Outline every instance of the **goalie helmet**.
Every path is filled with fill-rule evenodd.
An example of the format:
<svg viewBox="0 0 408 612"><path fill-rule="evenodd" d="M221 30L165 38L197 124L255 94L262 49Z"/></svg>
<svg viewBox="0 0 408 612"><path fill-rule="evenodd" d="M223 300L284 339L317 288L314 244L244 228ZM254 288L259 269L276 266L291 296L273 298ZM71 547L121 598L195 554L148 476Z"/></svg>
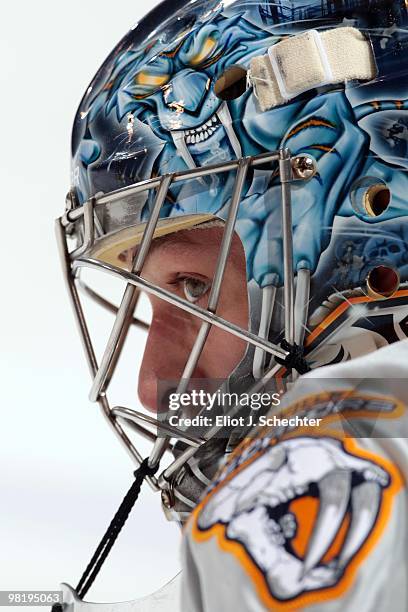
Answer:
<svg viewBox="0 0 408 612"><path fill-rule="evenodd" d="M407 317L398 314L407 300L408 261L407 256L408 226L406 221L408 105L405 41L406 8L404 2L294 2L190 0L166 1L128 32L100 68L83 97L75 119L72 141L72 182L64 215L58 220L57 229L65 274L93 376L91 399L99 402L111 425L138 464L142 459L126 431L128 424L154 442L149 464L157 467L165 451L171 452L171 463L148 480L153 488L160 491L167 514L184 521L223 457L249 431L212 426L198 430L172 427L165 418L154 418L138 409L110 405L107 392L130 326L138 323L136 304L140 290L200 320L200 330L176 382L175 391L188 390L210 331L214 326L245 342L245 354L220 383L222 390L255 392L271 382L281 390L293 377L310 369L354 357L356 348L345 340L356 332L373 336L365 321L371 319L376 338L371 347L407 336ZM143 278L142 274L154 240L212 227L223 228L218 257L205 309ZM126 288L100 362L96 361L78 290L84 269L98 269L125 280ZM246 289L248 297L248 325L243 327L216 314L234 235L241 241L246 265ZM390 323L383 332L375 320L386 315ZM242 413L239 403L227 409L233 416Z"/></svg>

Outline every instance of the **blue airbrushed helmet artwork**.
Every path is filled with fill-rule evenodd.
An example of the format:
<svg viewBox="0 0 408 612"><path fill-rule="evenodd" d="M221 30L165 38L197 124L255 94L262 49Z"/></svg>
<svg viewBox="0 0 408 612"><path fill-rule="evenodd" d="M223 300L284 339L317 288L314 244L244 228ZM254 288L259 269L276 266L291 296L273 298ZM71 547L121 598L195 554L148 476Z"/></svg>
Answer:
<svg viewBox="0 0 408 612"><path fill-rule="evenodd" d="M250 386L271 368L281 381L291 372L350 359L350 350L336 338L347 336L347 328L370 334L372 317L382 317L374 332L376 346L408 336L408 318L400 306L408 303L408 157L408 20L405 2L397 0L250 1L166 0L126 34L98 71L80 104L74 123L72 142L72 186L63 225L69 240L78 239L68 269L89 265L122 275L130 284L141 269L126 270L123 253L140 244L148 221L157 213L153 237L219 220L228 223L240 160L248 160L234 226L245 251L250 312L248 331L261 342L249 341L247 352L227 383ZM221 455L208 442L200 452L204 467L191 464L192 450L182 467L197 479L182 490L180 471L167 472L178 479L172 489L182 506L179 517L191 510L212 472L212 457ZM282 207L282 183L290 183L291 241L295 316L292 338L287 339L287 299L285 271L288 255ZM120 437L125 436L117 418L123 414L109 412L105 392L116 361L108 349L104 357L105 372L90 358L95 379L91 398L101 402ZM165 176L170 176L160 210L156 212L157 194ZM265 346L283 347L288 360L280 358ZM282 162L290 157L290 173L282 176ZM116 346L123 342L116 320ZM175 457L186 448L175 444ZM164 489L164 479L152 481Z"/></svg>

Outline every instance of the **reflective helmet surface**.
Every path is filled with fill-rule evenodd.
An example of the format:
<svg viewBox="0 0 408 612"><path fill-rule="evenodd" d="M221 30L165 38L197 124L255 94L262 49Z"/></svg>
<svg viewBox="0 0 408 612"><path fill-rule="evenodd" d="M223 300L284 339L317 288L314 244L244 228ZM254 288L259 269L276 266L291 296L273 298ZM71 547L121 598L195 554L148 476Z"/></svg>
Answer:
<svg viewBox="0 0 408 612"><path fill-rule="evenodd" d="M97 194L109 192L151 177L288 147L292 154L309 153L318 161L318 174L306 185L298 186L293 194L294 256L295 269L306 268L314 272L329 242L335 217L349 218L348 226L369 236L368 225L382 223L404 214L405 103L403 34L397 27L405 22L405 5L399 2L380 3L374 8L363 3L350 8L347 4L274 5L264 2L232 2L225 8L221 2L164 3L125 36L99 70L82 101L76 117L73 135L73 183L79 203ZM238 65L248 71L252 58L266 54L268 48L288 37L313 28L324 31L347 24L364 32L373 46L378 75L367 83L356 82L308 91L285 104L264 112L260 110L253 87L236 87L241 95L224 100L217 96L215 85L229 67ZM275 207L277 188L270 179L253 174L247 178L236 229L242 239L247 256L248 278L254 278L260 286L282 284L281 228ZM199 213L225 217L225 205L231 195L231 177L223 175L192 185L173 185L160 216L171 217ZM391 189L392 203L377 219L359 205L367 188L369 184ZM137 213L127 211L121 222L128 226L149 218L149 198ZM108 232L117 229L118 215L114 209L103 219ZM362 282L360 271L354 266L347 288ZM330 271L344 263L333 248ZM327 267L317 286L326 286L330 280ZM354 248L355 255L363 257L363 239Z"/></svg>
<svg viewBox="0 0 408 612"><path fill-rule="evenodd" d="M138 245L156 204L154 191L142 189L144 180L157 187L161 176L171 176L157 227L161 235L215 220L226 222L232 206L237 165L227 166L236 159L256 159L245 171L234 228L244 247L250 309L249 331L266 342L280 343L285 337L285 230L281 206L282 173L278 161L288 149L291 159L291 241L298 316L293 335L310 368L351 358L333 339L345 324L364 330L366 315L392 317L386 342L407 335L407 318L386 310L406 302L408 224L406 220L408 107L406 35L407 12L404 2L284 2L252 1L218 2L206 0L163 2L121 40L92 80L76 114L72 142L72 198L68 218L77 234L80 253L109 266L124 269L122 254ZM234 373L234 381L252 382L264 373L263 347L251 345ZM94 204L96 234L86 247L83 227L74 228L79 212L89 201ZM350 77L348 62L358 61L356 49L364 48L367 73ZM322 50L322 38L335 30L340 36ZM292 41L310 51L304 55L295 53ZM321 80L311 73L318 64L324 73ZM301 165L312 161L315 169L308 174ZM278 150L282 153L273 159L258 157ZM292 80L294 90L284 97ZM215 171L200 172L214 166Z"/></svg>

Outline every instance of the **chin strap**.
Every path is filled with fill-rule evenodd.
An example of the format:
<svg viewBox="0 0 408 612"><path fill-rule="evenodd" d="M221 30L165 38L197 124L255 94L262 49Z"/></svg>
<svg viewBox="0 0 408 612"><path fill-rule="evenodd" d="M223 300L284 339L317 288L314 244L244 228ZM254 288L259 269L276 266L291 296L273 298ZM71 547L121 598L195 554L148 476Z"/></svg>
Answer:
<svg viewBox="0 0 408 612"><path fill-rule="evenodd" d="M304 358L304 348L300 346L295 343L291 344L284 339L281 343L281 347L286 351L288 351L288 355L284 359L276 357L276 361L280 364L285 366L289 371L294 369L300 374L304 374L310 371L311 369Z"/></svg>
<svg viewBox="0 0 408 612"><path fill-rule="evenodd" d="M148 476L153 476L158 469L158 465L152 468L148 463L148 458L145 458L138 469L134 472L135 480L123 500L115 515L83 574L76 588L76 592L79 598L83 599L93 583L127 519L139 495L144 479ZM60 612L61 608L60 603L52 607L52 612Z"/></svg>
<svg viewBox="0 0 408 612"><path fill-rule="evenodd" d="M351 27L338 27L326 31L309 30L297 35L288 36L268 49L267 55L255 57L250 62L249 79L253 86L262 111L268 110L286 103L300 94L315 88L335 84L344 83L351 80L372 80L378 72L371 43L358 29Z"/></svg>

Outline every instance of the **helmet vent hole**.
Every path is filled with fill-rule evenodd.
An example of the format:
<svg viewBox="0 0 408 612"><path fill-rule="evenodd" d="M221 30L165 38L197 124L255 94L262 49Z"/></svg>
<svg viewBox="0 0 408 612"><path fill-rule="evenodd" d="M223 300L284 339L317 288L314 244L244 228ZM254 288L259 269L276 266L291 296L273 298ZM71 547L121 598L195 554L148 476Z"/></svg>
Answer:
<svg viewBox="0 0 408 612"><path fill-rule="evenodd" d="M351 203L356 214L361 218L365 219L378 217L384 213L389 207L391 200L391 191L384 181L377 177L368 176L360 178L353 184L350 193Z"/></svg>
<svg viewBox="0 0 408 612"><path fill-rule="evenodd" d="M227 68L218 78L215 83L214 88L215 95L222 100L231 100L236 99L242 95L247 89L247 70L243 67L238 65L234 65Z"/></svg>
<svg viewBox="0 0 408 612"><path fill-rule="evenodd" d="M387 210L390 203L391 197L390 191L388 187L380 183L381 184L375 184L368 188L365 194L365 198L364 205L366 211L369 216L373 217L377 217Z"/></svg>
<svg viewBox="0 0 408 612"><path fill-rule="evenodd" d="M394 268L384 265L380 265L373 268L369 273L367 277L367 284L368 294L372 297L378 299L383 299L392 296L398 289L400 281L399 273Z"/></svg>

